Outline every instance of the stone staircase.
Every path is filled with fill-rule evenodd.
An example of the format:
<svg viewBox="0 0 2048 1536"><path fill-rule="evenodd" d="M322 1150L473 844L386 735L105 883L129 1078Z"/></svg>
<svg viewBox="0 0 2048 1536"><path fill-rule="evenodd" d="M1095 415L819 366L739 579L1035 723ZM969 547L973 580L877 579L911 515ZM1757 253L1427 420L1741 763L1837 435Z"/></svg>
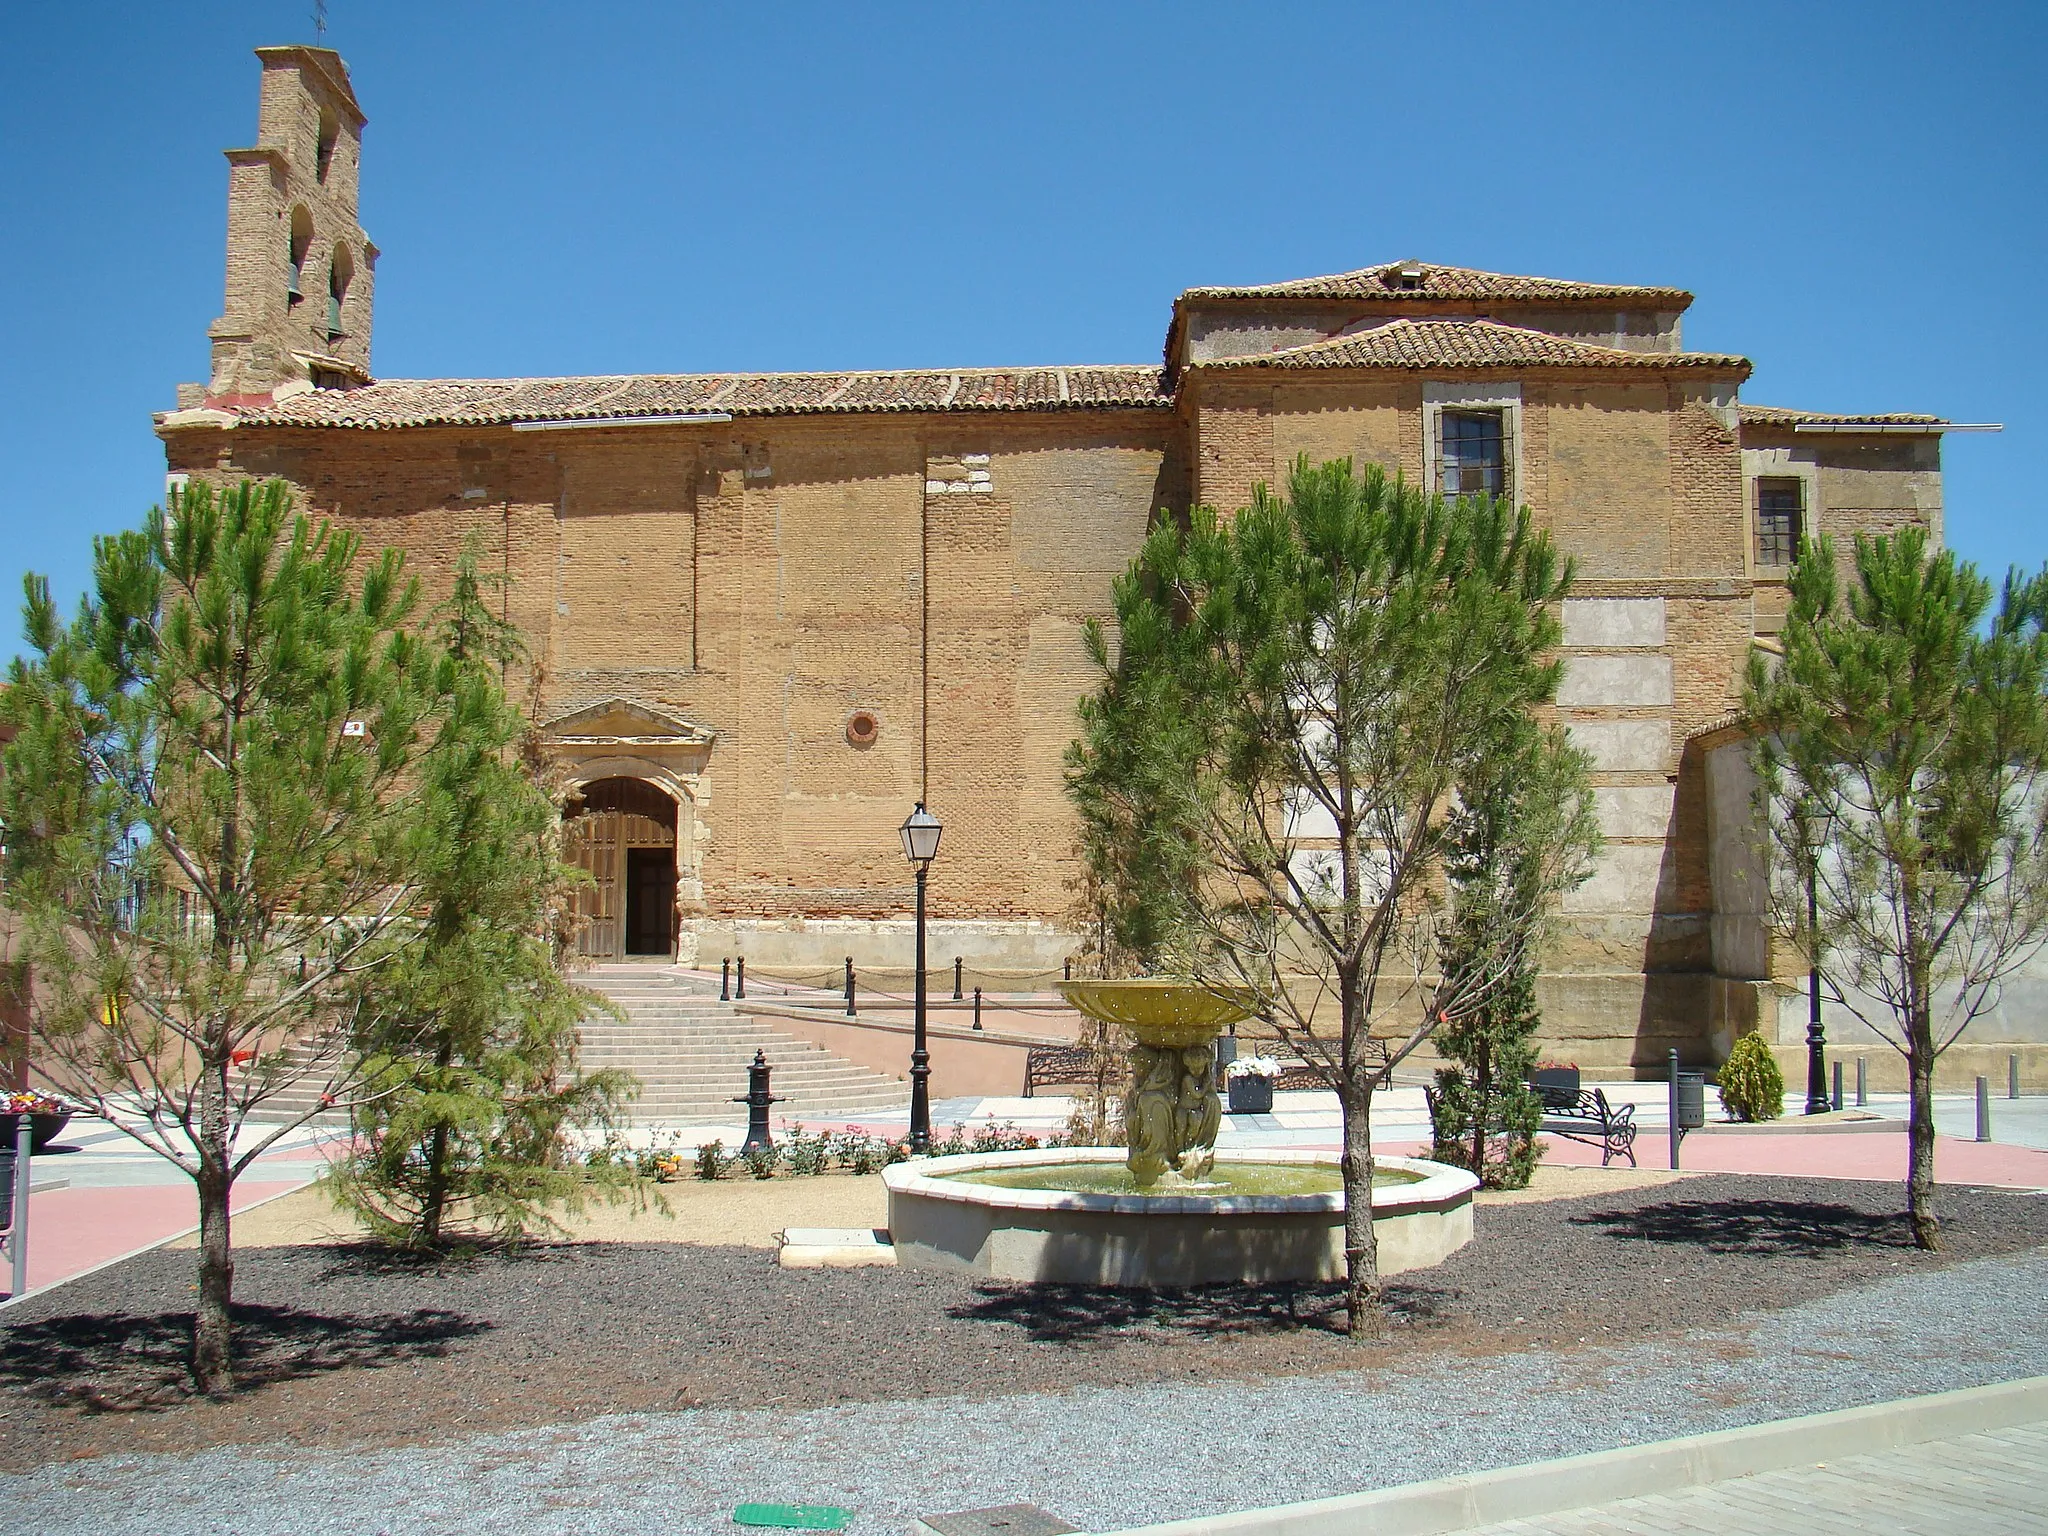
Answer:
<svg viewBox="0 0 2048 1536"><path fill-rule="evenodd" d="M602 1017L585 1020L580 1058L585 1071L618 1066L639 1077L643 1089L628 1113L636 1123L745 1122L746 1107L731 1101L747 1092L749 1066L759 1049L774 1068L770 1090L781 1100L773 1109L775 1118L854 1119L866 1114L904 1110L908 1102L908 1084L842 1060L814 1044L784 1034L659 965L626 962L601 964L577 973L574 980L610 997L627 1015L625 1023Z"/></svg>

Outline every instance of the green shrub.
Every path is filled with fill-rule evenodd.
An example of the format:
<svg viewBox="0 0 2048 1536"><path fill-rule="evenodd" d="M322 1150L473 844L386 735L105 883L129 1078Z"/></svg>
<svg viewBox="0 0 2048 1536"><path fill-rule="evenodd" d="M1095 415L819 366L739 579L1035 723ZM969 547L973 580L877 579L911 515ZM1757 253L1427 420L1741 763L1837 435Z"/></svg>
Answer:
<svg viewBox="0 0 2048 1536"><path fill-rule="evenodd" d="M731 1160L726 1153L721 1140L715 1139L698 1147L695 1159L697 1177L704 1180L715 1180L722 1177L730 1166Z"/></svg>
<svg viewBox="0 0 2048 1536"><path fill-rule="evenodd" d="M764 1180L772 1178L781 1159L780 1149L773 1145L759 1145L742 1151L741 1159L754 1178Z"/></svg>
<svg viewBox="0 0 2048 1536"><path fill-rule="evenodd" d="M1783 1077L1769 1050L1759 1035L1751 1033L1738 1040L1718 1075L1718 1090L1725 1113L1731 1121L1754 1122L1775 1119L1781 1115L1785 1086Z"/></svg>
<svg viewBox="0 0 2048 1536"><path fill-rule="evenodd" d="M823 1174L829 1166L831 1158L831 1140L826 1134L797 1131L786 1136L782 1148L790 1173L799 1176L811 1176Z"/></svg>
<svg viewBox="0 0 2048 1536"><path fill-rule="evenodd" d="M1435 1086L1424 1090L1434 1136L1430 1159L1473 1171L1488 1188L1517 1189L1526 1188L1545 1149L1535 1136L1543 1112L1540 1099L1519 1081L1495 1086L1488 1095L1484 1166L1473 1169L1475 1086L1465 1073L1454 1067L1438 1068Z"/></svg>

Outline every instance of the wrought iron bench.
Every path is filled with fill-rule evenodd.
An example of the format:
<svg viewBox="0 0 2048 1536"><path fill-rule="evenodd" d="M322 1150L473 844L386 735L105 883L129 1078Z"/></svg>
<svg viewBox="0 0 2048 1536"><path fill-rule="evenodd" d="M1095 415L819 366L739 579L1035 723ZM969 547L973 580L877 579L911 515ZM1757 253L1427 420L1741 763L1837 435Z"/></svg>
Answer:
<svg viewBox="0 0 2048 1536"><path fill-rule="evenodd" d="M1030 1048L1027 1055L1023 1097L1032 1098L1040 1086L1089 1084L1094 1081L1096 1069L1095 1059L1089 1051L1080 1047L1054 1046Z"/></svg>
<svg viewBox="0 0 2048 1536"><path fill-rule="evenodd" d="M1530 1084L1544 1106L1539 1129L1569 1139L1601 1147L1603 1168L1616 1156L1625 1156L1631 1167L1637 1166L1632 1146L1638 1129L1633 1122L1633 1105L1611 1106L1601 1090L1574 1088L1541 1083Z"/></svg>

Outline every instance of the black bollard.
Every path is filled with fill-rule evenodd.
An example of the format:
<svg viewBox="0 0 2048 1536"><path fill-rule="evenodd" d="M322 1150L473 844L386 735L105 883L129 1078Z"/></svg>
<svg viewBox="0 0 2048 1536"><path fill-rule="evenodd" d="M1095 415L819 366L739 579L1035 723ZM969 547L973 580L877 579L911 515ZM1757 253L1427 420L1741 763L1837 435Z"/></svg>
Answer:
<svg viewBox="0 0 2048 1536"><path fill-rule="evenodd" d="M720 1000L731 1000L731 960L729 956L721 960L721 985Z"/></svg>
<svg viewBox="0 0 2048 1536"><path fill-rule="evenodd" d="M849 1017L857 1017L857 999L856 982L853 973L849 970L846 981L846 1012Z"/></svg>
<svg viewBox="0 0 2048 1536"><path fill-rule="evenodd" d="M848 1012L852 1013L855 990L855 976L854 961L850 955L844 958L843 971L843 992L848 1005Z"/></svg>
<svg viewBox="0 0 2048 1536"><path fill-rule="evenodd" d="M1842 1061L1838 1059L1832 1063L1832 1080L1830 1100L1830 1108L1836 1112L1844 1108L1844 1070Z"/></svg>
<svg viewBox="0 0 2048 1536"><path fill-rule="evenodd" d="M746 1138L741 1149L742 1153L761 1147L773 1148L768 1118L770 1106L782 1100L769 1092L771 1067L763 1050L757 1049L755 1058L749 1069L749 1091L745 1096L733 1098L733 1102L746 1104L749 1108L749 1124Z"/></svg>
<svg viewBox="0 0 2048 1536"><path fill-rule="evenodd" d="M1071 981L1072 960L1070 956L1064 959L1063 964L1063 979L1067 981Z"/></svg>
<svg viewBox="0 0 2048 1536"><path fill-rule="evenodd" d="M972 1028L976 1031L983 1030L982 1017L982 988L978 986L974 989L973 1000L973 1015Z"/></svg>
<svg viewBox="0 0 2048 1536"><path fill-rule="evenodd" d="M746 995L745 961L743 955L737 958L736 967L737 982L734 996L739 999L744 999Z"/></svg>
<svg viewBox="0 0 2048 1536"><path fill-rule="evenodd" d="M953 1000L958 1001L963 999L963 962L962 957L956 956L954 963Z"/></svg>

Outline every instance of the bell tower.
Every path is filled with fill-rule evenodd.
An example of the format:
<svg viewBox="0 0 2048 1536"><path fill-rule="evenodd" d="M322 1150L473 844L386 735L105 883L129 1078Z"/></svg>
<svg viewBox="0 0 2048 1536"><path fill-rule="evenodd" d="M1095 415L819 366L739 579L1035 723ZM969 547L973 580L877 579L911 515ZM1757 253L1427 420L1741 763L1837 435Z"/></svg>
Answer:
<svg viewBox="0 0 2048 1536"><path fill-rule="evenodd" d="M230 166L224 311L211 327L211 379L205 387L181 387L179 406L252 403L313 388L347 388L369 381L375 247L363 232L357 217L361 135L365 120L339 54L321 47L287 46L256 49L262 68L258 130L254 147L225 151Z"/></svg>

